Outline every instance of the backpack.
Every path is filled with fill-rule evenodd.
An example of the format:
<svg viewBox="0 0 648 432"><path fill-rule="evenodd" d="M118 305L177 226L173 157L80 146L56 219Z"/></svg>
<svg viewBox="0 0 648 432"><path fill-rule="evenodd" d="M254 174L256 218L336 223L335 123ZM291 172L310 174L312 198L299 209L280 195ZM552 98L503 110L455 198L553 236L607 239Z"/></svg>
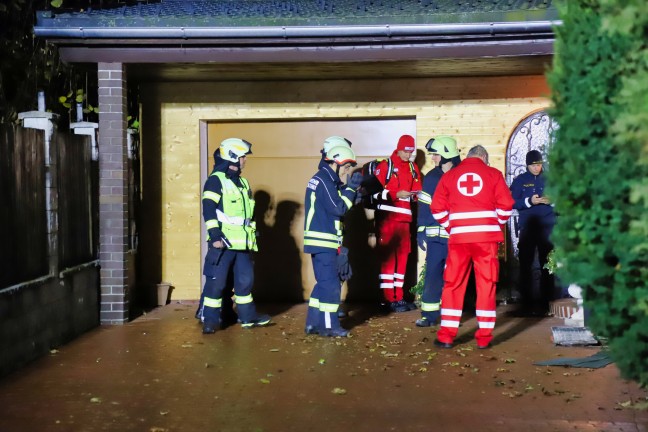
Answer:
<svg viewBox="0 0 648 432"><path fill-rule="evenodd" d="M385 184L388 184L393 174L393 163L390 158L375 159L363 165L362 170L363 180L360 187L364 190L363 199L364 208L375 209L380 199L376 196L384 190L384 186L378 179L375 174L376 167L381 162L386 160L388 168ZM412 162L409 162L410 170L414 179L418 178L418 174L414 167Z"/></svg>

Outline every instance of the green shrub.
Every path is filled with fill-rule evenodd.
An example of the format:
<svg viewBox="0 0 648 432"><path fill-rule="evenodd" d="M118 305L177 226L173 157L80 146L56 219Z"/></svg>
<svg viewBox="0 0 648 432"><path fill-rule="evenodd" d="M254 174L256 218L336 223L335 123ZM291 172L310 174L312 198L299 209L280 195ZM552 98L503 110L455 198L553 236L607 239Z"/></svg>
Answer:
<svg viewBox="0 0 648 432"><path fill-rule="evenodd" d="M648 56L648 4L643 0L569 0L561 9L563 25L557 29L556 52L553 71L548 75L554 106L551 114L560 126L550 155L549 194L554 200L559 219L552 238L556 246L556 261L562 264L557 273L563 281L583 286L585 306L590 312L588 324L596 334L608 338L611 353L623 376L637 381L644 386L648 384Z"/></svg>

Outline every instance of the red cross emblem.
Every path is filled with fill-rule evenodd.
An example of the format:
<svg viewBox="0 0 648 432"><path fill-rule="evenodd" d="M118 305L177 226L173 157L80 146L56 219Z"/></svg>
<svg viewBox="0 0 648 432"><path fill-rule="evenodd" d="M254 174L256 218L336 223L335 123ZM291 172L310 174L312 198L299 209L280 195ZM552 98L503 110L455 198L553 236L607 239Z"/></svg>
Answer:
<svg viewBox="0 0 648 432"><path fill-rule="evenodd" d="M483 186L483 182L481 178L478 174L474 173L465 173L461 175L457 182L457 188L462 195L467 196L473 196L478 194L482 190Z"/></svg>

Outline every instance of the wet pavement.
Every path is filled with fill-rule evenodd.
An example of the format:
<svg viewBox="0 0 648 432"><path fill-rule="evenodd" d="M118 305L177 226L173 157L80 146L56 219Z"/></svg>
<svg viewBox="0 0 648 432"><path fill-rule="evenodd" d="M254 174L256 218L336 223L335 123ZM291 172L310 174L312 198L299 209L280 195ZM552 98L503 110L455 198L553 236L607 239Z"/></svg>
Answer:
<svg viewBox="0 0 648 432"><path fill-rule="evenodd" d="M634 383L621 379L615 364L599 369L587 369L533 366L533 362L561 357L587 357L599 351L599 347L555 347L551 341L551 326L563 324L559 318L516 318L506 313L506 306L500 307L492 350L478 350L471 336L477 326L474 318L464 320L454 349L441 349L433 346L435 328L418 329L414 324L418 311L383 316L369 305L351 306L350 316L343 321L354 337L331 339L303 335L306 305L260 306L261 311L272 313L276 325L249 330L234 326L212 335L202 335L194 316L195 303L174 303L155 310L124 326L102 327L88 333L0 381L0 432L37 431L246 431L610 431L648 431L648 411L638 409L648 395Z"/></svg>

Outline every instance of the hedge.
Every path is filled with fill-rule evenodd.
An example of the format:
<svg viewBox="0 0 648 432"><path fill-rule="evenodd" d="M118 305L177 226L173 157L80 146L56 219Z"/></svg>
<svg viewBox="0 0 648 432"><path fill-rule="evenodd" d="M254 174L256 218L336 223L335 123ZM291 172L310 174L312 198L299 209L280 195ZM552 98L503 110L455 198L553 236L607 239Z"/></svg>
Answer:
<svg viewBox="0 0 648 432"><path fill-rule="evenodd" d="M548 75L553 103L552 115L559 125L549 158L552 169L548 174L548 194L554 200L559 219L552 236L556 246L555 259L562 265L556 270L562 281L583 286L585 307L589 312L587 324L595 334L607 338L611 355L624 377L648 386L648 83L648 4L643 0L570 0L559 7L563 24L556 28L556 52L552 71Z"/></svg>

